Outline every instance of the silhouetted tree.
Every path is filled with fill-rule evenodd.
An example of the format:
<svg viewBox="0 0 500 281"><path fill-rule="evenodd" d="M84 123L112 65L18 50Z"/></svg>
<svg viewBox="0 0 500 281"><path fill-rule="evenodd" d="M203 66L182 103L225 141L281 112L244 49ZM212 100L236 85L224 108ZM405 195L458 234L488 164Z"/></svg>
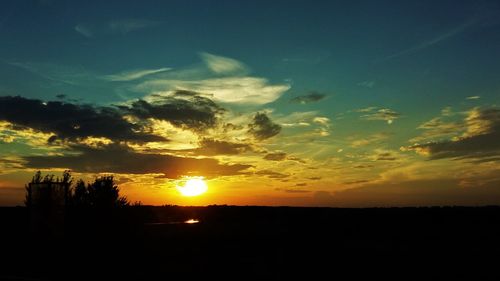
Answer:
<svg viewBox="0 0 500 281"><path fill-rule="evenodd" d="M32 184L45 184L49 185L53 183L61 184L66 187L65 198L65 202L69 202L67 197L70 192L70 187L72 183L73 179L69 170L64 170L63 174L61 179L57 178L52 174L48 174L43 177L41 171L37 171L32 178L31 182L25 185L26 192L25 201L25 205L29 207L32 202ZM39 199L43 201L44 199L47 201L46 204L49 204L50 198L50 193L45 191ZM42 203L44 202L39 202Z"/></svg>
<svg viewBox="0 0 500 281"><path fill-rule="evenodd" d="M84 181L80 179L76 183L73 193L71 203L73 206L78 207L88 206L89 204L88 191L86 185Z"/></svg>
<svg viewBox="0 0 500 281"><path fill-rule="evenodd" d="M115 184L113 176L102 176L95 179L93 183L87 186L87 195L90 206L100 209L128 206L129 204L128 200L123 196L119 196L119 187Z"/></svg>
<svg viewBox="0 0 500 281"><path fill-rule="evenodd" d="M73 178L70 171L67 170L63 172L62 178L57 178L52 174L48 174L43 177L41 172L38 170L32 178L31 182L26 185L26 196L25 203L28 207L31 201L32 192L31 188L32 184L48 184L55 183L62 184L68 188L66 202L75 207L90 207L98 209L107 209L126 206L130 205L127 198L119 195L119 189L114 180L114 176L105 176L97 177L94 182L86 185L83 180L79 179L73 189L71 186L73 182Z"/></svg>

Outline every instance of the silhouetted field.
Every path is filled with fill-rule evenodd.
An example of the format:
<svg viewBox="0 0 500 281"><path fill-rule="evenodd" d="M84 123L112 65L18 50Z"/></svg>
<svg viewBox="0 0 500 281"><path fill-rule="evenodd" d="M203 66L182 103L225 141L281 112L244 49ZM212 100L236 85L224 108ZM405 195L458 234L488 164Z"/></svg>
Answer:
<svg viewBox="0 0 500 281"><path fill-rule="evenodd" d="M296 277L325 280L368 279L429 280L447 280L459 278L469 280L499 280L500 228L500 207L466 208L417 208L349 209L272 207L240 207L222 206L200 207L164 207L134 206L123 209L110 220L83 219L82 215L68 214L64 231L56 236L46 237L29 233L27 208L0 208L2 252L0 279L24 280L105 280L112 279L161 280L192 277L267 280L281 280ZM190 219L198 219L200 223L190 224L178 223Z"/></svg>

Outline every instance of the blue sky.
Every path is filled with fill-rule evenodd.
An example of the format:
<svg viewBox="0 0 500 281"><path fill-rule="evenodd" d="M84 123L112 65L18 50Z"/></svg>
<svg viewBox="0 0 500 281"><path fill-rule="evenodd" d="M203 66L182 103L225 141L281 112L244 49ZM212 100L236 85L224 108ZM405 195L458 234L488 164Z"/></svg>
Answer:
<svg viewBox="0 0 500 281"><path fill-rule="evenodd" d="M120 114L138 130L156 135L163 125L175 140L161 144L133 144L130 136L106 140L143 154L154 146L158 153L186 157L186 155L213 159L222 165L239 164L251 167L232 176L214 176L212 180L220 191L199 204L223 202L233 188L244 188L247 195L230 201L238 203L324 205L340 204L363 205L365 201L344 195L357 190L370 190L384 184L400 184L402 190L421 181L444 178L458 185L474 179L478 187L500 180L495 146L483 137L496 137L500 81L500 4L494 1L247 1L73 1L42 0L38 1L3 1L0 5L0 94L9 105L15 96L42 103L56 101L78 107L89 106L98 111L120 107ZM28 165L27 157L58 154L85 153L78 145L89 145L91 137L110 137L96 134L63 136L64 130L38 123L34 124L13 115L0 115L0 121L4 121L0 151L5 159L0 177L0 187L15 188L22 174L29 174L37 168L59 171L72 165ZM199 102L202 98L210 100L225 110L214 125L202 133L177 120L137 112L134 102L141 99L152 106L172 102ZM175 178L165 185L166 191L160 195L141 190L157 171L147 171L139 181L126 181L131 194L152 203L178 199L169 193L168 185L176 185ZM203 149L204 139L227 142L227 146L238 144L241 153L204 155L181 149ZM257 113L264 113L272 123L258 124L262 130L280 126L279 132L264 139L250 127L256 122ZM60 143L41 146L30 140L28 127L32 136L40 133L57 136ZM465 179L457 175L470 165L470 158L483 163L479 171ZM255 190L248 188L253 177L275 181L270 186ZM178 90L194 91L202 97L196 100L177 95ZM394 204L393 192L386 196L373 204ZM301 186L307 179L318 178L313 169L323 169L321 179ZM411 170L413 174L404 176L404 181L390 173L399 169L403 175ZM413 177L428 170L441 171L433 176ZM269 173L274 164L283 172L282 177ZM359 166L367 169L337 172L336 165L343 169ZM468 144L478 140L488 153ZM228 133L226 124L241 126L232 133ZM19 131L7 128L13 124L27 127ZM409 204L427 204L425 200L408 200ZM432 198L432 193L423 189L422 198ZM105 151L109 142L102 142L99 147ZM121 176L130 178L134 171L128 171ZM84 176L92 174L72 168ZM317 194L333 197L319 199ZM19 113L29 109L19 106ZM480 204L474 200L463 204Z"/></svg>

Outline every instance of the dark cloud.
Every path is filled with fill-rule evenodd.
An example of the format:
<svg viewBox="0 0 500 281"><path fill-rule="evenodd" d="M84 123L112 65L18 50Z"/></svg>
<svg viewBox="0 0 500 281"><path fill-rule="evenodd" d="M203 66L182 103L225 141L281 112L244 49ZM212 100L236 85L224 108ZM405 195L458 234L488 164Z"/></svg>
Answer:
<svg viewBox="0 0 500 281"><path fill-rule="evenodd" d="M298 96L291 99L290 102L296 103L305 104L316 102L317 102L325 98L326 96L327 95L315 92L308 93L310 94Z"/></svg>
<svg viewBox="0 0 500 281"><path fill-rule="evenodd" d="M250 144L245 143L241 143L231 142L219 140L208 138L204 138L198 143L199 147L192 149L174 149L152 148L148 148L141 150L148 153L169 153L178 155L197 156L201 156L232 155L236 155L248 152L252 152L256 151L256 148Z"/></svg>
<svg viewBox="0 0 500 281"><path fill-rule="evenodd" d="M261 170L254 173L257 175L266 176L270 178L277 179L283 179L289 177L289 175L276 172L268 170Z"/></svg>
<svg viewBox="0 0 500 281"><path fill-rule="evenodd" d="M258 113L254 116L253 123L249 124L249 128L248 132L252 134L256 139L263 140L270 138L280 133L281 129L281 126L272 122L268 116L264 113Z"/></svg>
<svg viewBox="0 0 500 281"><path fill-rule="evenodd" d="M389 153L379 153L377 156L376 160L379 161L393 161L398 159L392 155L392 154L388 152Z"/></svg>
<svg viewBox="0 0 500 281"><path fill-rule="evenodd" d="M236 125L231 123L227 123L222 126L225 133L236 130L240 130L244 128L244 127L240 125Z"/></svg>
<svg viewBox="0 0 500 281"><path fill-rule="evenodd" d="M153 96L153 101L149 102L144 100L138 100L134 102L129 106L119 106L126 113L131 114L141 119L145 119L150 118L167 121L177 127L197 131L202 131L216 126L218 122L218 118L225 110L209 99L198 95L197 93L188 91L177 91L174 95L166 96Z"/></svg>
<svg viewBox="0 0 500 281"><path fill-rule="evenodd" d="M309 193L313 191L300 189L295 189L279 188L274 189L277 191L282 191L288 193Z"/></svg>
<svg viewBox="0 0 500 281"><path fill-rule="evenodd" d="M51 139L52 142L58 139L75 140L88 137L105 137L113 140L139 142L162 141L166 141L165 138L140 131L141 127L138 125L130 123L123 119L121 113L116 109L108 107L98 107L55 101L44 102L36 99L29 99L17 96L5 96L0 98L0 120L8 121L16 126L16 129L31 128L37 131L56 134Z"/></svg>
<svg viewBox="0 0 500 281"><path fill-rule="evenodd" d="M263 159L273 161L281 161L288 160L295 161L301 163L306 163L305 161L297 157L292 156L288 156L287 153L281 152L276 152L272 153L269 153L264 156Z"/></svg>
<svg viewBox="0 0 500 281"><path fill-rule="evenodd" d="M127 146L115 144L111 144L97 148L82 146L74 146L72 147L77 154L46 156L30 156L24 157L25 162L25 167L41 169L50 168L61 168L70 169L76 172L89 173L100 173L105 172L123 174L133 174L162 173L168 178L178 178L185 175L191 175L211 177L242 174L244 170L252 166L249 165L235 164L221 164L216 159L203 158L203 159L157 154L148 154L135 152Z"/></svg>
<svg viewBox="0 0 500 281"><path fill-rule="evenodd" d="M375 167L372 165L363 164L359 165L353 166L353 168L360 169L371 168Z"/></svg>
<svg viewBox="0 0 500 281"><path fill-rule="evenodd" d="M411 146L407 148L423 154L429 155L430 159L457 158L457 159L470 158L493 158L500 155L500 109L488 109L484 110L472 110L466 120L467 127L467 133L457 139L438 142L433 142Z"/></svg>
<svg viewBox="0 0 500 281"><path fill-rule="evenodd" d="M343 182L343 184L349 185L356 184L367 183L370 181L368 180L357 180L353 181Z"/></svg>
<svg viewBox="0 0 500 281"><path fill-rule="evenodd" d="M287 154L283 152L277 152L275 153L269 153L264 156L263 159L267 160L278 161L282 161L286 159L287 159Z"/></svg>
<svg viewBox="0 0 500 281"><path fill-rule="evenodd" d="M197 155L205 155L209 156L216 155L233 155L240 154L246 152L253 151L253 148L249 144L241 143L236 143L218 140L208 138L204 138L199 142L200 147L189 151Z"/></svg>

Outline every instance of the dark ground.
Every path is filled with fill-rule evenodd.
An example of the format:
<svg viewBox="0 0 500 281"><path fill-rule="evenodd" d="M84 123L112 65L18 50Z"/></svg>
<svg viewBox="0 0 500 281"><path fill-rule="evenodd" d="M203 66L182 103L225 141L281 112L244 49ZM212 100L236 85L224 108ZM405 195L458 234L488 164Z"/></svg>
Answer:
<svg viewBox="0 0 500 281"><path fill-rule="evenodd" d="M160 280L195 277L240 280L278 280L302 277L308 280L457 280L500 280L500 207L464 208L418 208L350 209L268 207L235 207L223 206L201 207L142 207L129 207L112 223L108 221L99 224L67 222L65 231L58 237L44 237L30 233L28 226L28 210L24 208L0 208L1 242L0 280L114 280L121 279L144 280ZM168 222L184 221L191 218L200 219L199 224L164 224Z"/></svg>

